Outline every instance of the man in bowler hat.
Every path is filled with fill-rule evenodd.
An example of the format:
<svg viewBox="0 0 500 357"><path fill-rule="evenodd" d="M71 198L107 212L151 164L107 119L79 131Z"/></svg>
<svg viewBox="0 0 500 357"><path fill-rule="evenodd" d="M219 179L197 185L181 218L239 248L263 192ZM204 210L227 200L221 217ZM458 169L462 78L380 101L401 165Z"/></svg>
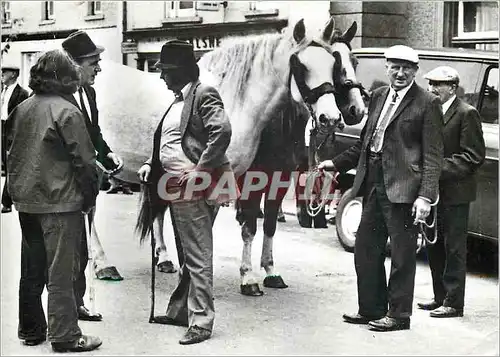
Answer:
<svg viewBox="0 0 500 357"><path fill-rule="evenodd" d="M160 200L158 196L158 181L164 173L177 177L168 189L182 191L188 181L195 179L199 171L208 172L215 178L218 173L230 171L229 161L225 154L231 138L231 127L219 94L215 88L199 83L199 71L191 44L175 39L166 42L162 47L160 59L155 66L161 69L161 77L177 97L160 122L153 138L153 152L151 158L139 169L138 174L142 182L150 182L146 189L149 200L144 200L141 210L150 209L157 212L167 204L170 208L176 234L181 246L179 261L181 265L179 282L169 301L165 316L155 317L155 322L160 323L185 326L189 328L179 343L184 345L198 343L211 337L215 315L213 297L213 243L212 228L218 208L217 203L209 200L203 195L166 202Z"/></svg>
<svg viewBox="0 0 500 357"><path fill-rule="evenodd" d="M358 313L342 315L347 323L368 324L374 331L392 331L409 329L412 310L416 264L417 223L428 216L432 203L437 200L439 179L443 158L442 115L438 99L415 83L419 59L417 53L410 47L398 45L389 48L385 53L387 75L391 85L380 87L373 91L369 107L367 121L358 140L353 146L331 160L324 161L318 167L343 172L358 167L352 190L355 194L363 196L363 212L357 233L354 256L358 291ZM391 248L391 271L387 283L384 263L386 242L389 236Z"/></svg>
<svg viewBox="0 0 500 357"><path fill-rule="evenodd" d="M8 133L12 126L11 120L7 120L10 114L15 107L26 99L28 98L28 91L20 86L17 81L19 76L20 70L18 66L9 64L4 62L2 65L2 73L1 80L2 84L1 97L1 128L2 136L1 149L2 171L7 177L7 169L6 167L8 143ZM2 203L1 213L8 213L12 211L12 205L13 203L7 188L7 184L5 184L2 192L1 205Z"/></svg>
<svg viewBox="0 0 500 357"><path fill-rule="evenodd" d="M122 159L110 149L103 137L98 122L98 113L96 101L96 92L92 86L97 75L101 70L99 63L101 59L100 54L104 51L103 47L95 45L86 32L82 31L76 31L68 36L62 43L63 48L75 61L81 68L81 84L78 89L73 95L74 103L83 113L87 129L97 154L97 160L108 170L119 168L123 165ZM90 237L86 237L85 230L81 245L80 274L74 285L75 296L78 308L79 319L89 321L102 321L102 315L98 313L92 313L85 307L83 298L86 288L85 268L88 262L88 252L87 239L92 239L92 246L98 248L94 264L97 269L96 273L98 278L105 280L123 280L114 266L106 265L107 261L96 231ZM93 221L96 211L94 207L88 214ZM99 183L103 177L103 172L98 167Z"/></svg>
<svg viewBox="0 0 500 357"><path fill-rule="evenodd" d="M468 222L470 203L475 200L477 187L476 176L477 171L484 161L485 157L485 148L480 115L475 108L458 98L456 94L459 84L459 74L453 67L441 66L432 70L424 76L429 82L428 90L439 97L443 113L444 130L444 163L439 184L440 199L437 208L437 225L438 235L436 243L432 245L427 245L427 252L432 276L434 297L433 301L416 303L419 308L425 310L430 310L430 317L443 318L463 316L466 274Z"/></svg>

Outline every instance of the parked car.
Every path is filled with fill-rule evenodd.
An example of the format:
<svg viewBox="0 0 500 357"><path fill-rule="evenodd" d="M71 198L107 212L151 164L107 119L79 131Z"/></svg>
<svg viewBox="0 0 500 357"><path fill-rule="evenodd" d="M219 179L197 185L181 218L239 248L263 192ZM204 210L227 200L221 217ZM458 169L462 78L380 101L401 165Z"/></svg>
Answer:
<svg viewBox="0 0 500 357"><path fill-rule="evenodd" d="M422 76L439 65L448 65L453 67L460 73L460 83L457 95L464 100L478 109L483 121L482 126L487 150L485 163L481 167L477 175L478 179L477 200L470 205L469 234L474 237L493 241L498 244L498 168L499 133L498 112L498 84L499 78L498 65L499 61L498 53L466 49L417 49L420 58L419 69L416 78L416 82L423 87L427 87L428 81ZM346 250L352 251L355 244L355 235L360 221L362 209L362 202L361 197L356 197L352 194L351 189L356 170L352 170L338 177L342 194L336 213L336 228L339 241ZM368 91L372 91L378 87L388 84L385 69L384 48L362 48L352 50L358 60L357 77ZM353 126L346 126L343 131L336 133L335 156L353 145L358 138L367 118L366 114L364 119L360 124Z"/></svg>

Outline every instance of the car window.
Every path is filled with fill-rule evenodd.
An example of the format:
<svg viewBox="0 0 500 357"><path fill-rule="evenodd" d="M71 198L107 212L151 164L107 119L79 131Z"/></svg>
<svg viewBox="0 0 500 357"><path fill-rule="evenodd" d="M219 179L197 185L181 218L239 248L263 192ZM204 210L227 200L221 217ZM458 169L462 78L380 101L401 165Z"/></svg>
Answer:
<svg viewBox="0 0 500 357"><path fill-rule="evenodd" d="M424 58L420 58L419 69L416 76L416 81L421 87L426 89L428 85L428 81L423 76L433 69L439 66L447 65L456 69L460 75L460 85L456 95L477 108L479 97L479 90L482 79L479 75L481 72L481 63L473 62L466 62L462 60L452 60L448 58L441 60ZM369 92L381 86L389 84L385 68L385 59L382 57L363 57L358 55L357 78ZM498 84L495 88L498 90Z"/></svg>
<svg viewBox="0 0 500 357"><path fill-rule="evenodd" d="M490 67L486 73L486 81L485 85L483 89L483 96L482 101L480 105L479 111L480 113L484 124L485 123L498 124L499 109L498 106L499 75L499 71L498 67Z"/></svg>

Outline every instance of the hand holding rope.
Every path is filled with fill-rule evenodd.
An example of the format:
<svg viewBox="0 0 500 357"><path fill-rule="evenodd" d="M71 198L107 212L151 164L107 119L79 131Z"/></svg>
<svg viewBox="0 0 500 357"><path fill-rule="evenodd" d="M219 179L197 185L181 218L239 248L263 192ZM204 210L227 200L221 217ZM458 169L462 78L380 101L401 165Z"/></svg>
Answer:
<svg viewBox="0 0 500 357"><path fill-rule="evenodd" d="M422 239L422 243L417 249L416 253L418 254L422 249L424 247L428 244L433 246L437 241L438 237L437 220L437 207L436 207L439 202L439 194L435 202L430 204L432 210L433 208L433 217L431 223L427 223L427 219L421 219L417 221L419 227L419 231L418 236ZM428 238L426 230L433 228L434 234L432 240Z"/></svg>

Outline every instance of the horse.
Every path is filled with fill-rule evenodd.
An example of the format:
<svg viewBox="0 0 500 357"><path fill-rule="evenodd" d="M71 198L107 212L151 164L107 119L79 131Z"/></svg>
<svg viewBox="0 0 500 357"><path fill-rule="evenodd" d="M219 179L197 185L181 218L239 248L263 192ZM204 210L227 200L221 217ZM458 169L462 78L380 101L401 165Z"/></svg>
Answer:
<svg viewBox="0 0 500 357"><path fill-rule="evenodd" d="M264 170L289 172L293 167L293 160L289 160L294 145L303 140L306 121L310 115L317 126L324 125L336 126L344 122L349 125L358 124L364 113L364 104L361 94L361 85L357 82L352 62L350 42L356 33L356 22L344 34L335 29L334 21L332 17L317 35L307 35L304 20L300 20L293 26L281 33L232 37L225 39L220 47L204 55L198 62L201 78L210 78L209 82L219 91L232 126L232 137L227 152L234 173L240 183L251 168L266 166ZM243 250L240 268L240 290L243 295L258 296L262 294L252 270L251 252L253 239L256 233L256 220L261 196L253 195L251 200L240 200L243 212L241 234L243 241ZM264 212L264 240L260 265L266 271L265 287L287 287L280 275L275 273L272 251L277 214L283 196L270 201L266 196ZM157 245L161 251L166 252L162 231L163 211L156 215L154 228ZM282 141L276 146L286 148L282 156L278 155L270 158L268 148L278 138ZM274 127L287 128L278 135L272 135ZM342 103L337 103L338 96L342 96Z"/></svg>

